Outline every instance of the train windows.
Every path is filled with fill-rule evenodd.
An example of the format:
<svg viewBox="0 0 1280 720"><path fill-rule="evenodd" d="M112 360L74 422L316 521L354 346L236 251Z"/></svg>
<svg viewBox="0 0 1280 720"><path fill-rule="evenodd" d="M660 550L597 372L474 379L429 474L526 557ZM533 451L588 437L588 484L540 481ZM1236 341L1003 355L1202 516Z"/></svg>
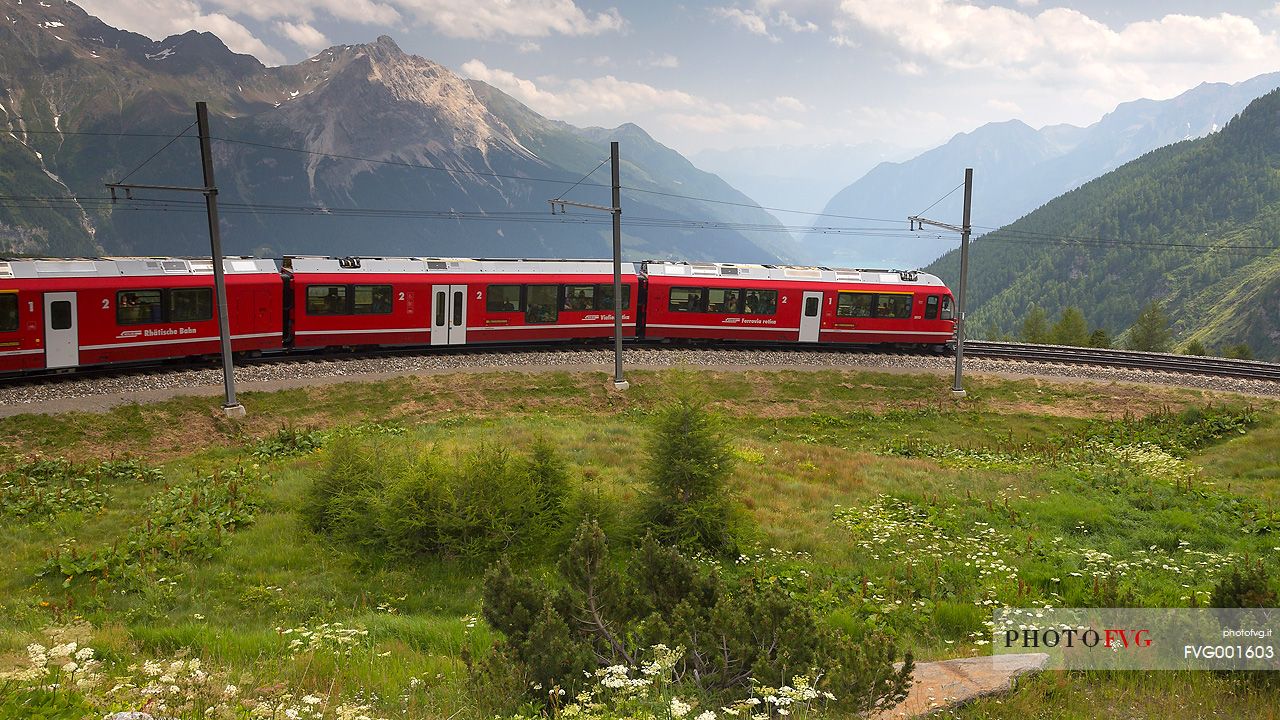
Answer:
<svg viewBox="0 0 1280 720"><path fill-rule="evenodd" d="M54 301L50 303L50 329L55 330L64 330L69 329L73 326L72 313L72 305L70 301Z"/></svg>
<svg viewBox="0 0 1280 720"><path fill-rule="evenodd" d="M0 332L9 332L18 330L19 326L19 307L18 298L16 293L5 293L0 295Z"/></svg>
<svg viewBox="0 0 1280 720"><path fill-rule="evenodd" d="M561 309L565 311L587 311L595 308L595 285L566 285L563 303Z"/></svg>
<svg viewBox="0 0 1280 720"><path fill-rule="evenodd" d="M521 297L521 285L490 285L487 290L486 311L491 312L522 312L524 309Z"/></svg>
<svg viewBox="0 0 1280 720"><path fill-rule="evenodd" d="M156 323L163 322L162 290L140 290L118 291L116 297L116 304L117 324L122 325Z"/></svg>
<svg viewBox="0 0 1280 720"><path fill-rule="evenodd" d="M556 285L528 285L527 290L527 305L525 318L527 323L554 323L558 317L558 298L560 286Z"/></svg>
<svg viewBox="0 0 1280 720"><path fill-rule="evenodd" d="M810 297L806 299L804 312L804 316L809 317L816 317L819 311L820 299L819 297Z"/></svg>
<svg viewBox="0 0 1280 720"><path fill-rule="evenodd" d="M393 291L391 285L354 285L352 294L354 314L390 314L392 310L392 301Z"/></svg>
<svg viewBox="0 0 1280 720"><path fill-rule="evenodd" d="M756 315L772 315L776 313L778 291L772 290L746 290L742 293L744 297L743 306L743 313Z"/></svg>
<svg viewBox="0 0 1280 720"><path fill-rule="evenodd" d="M928 296L926 300L926 307L924 315L924 319L937 319L938 314L939 298L938 296Z"/></svg>
<svg viewBox="0 0 1280 720"><path fill-rule="evenodd" d="M876 305L876 294L870 293L840 292L838 296L837 311L837 317L871 317L873 309Z"/></svg>
<svg viewBox="0 0 1280 720"><path fill-rule="evenodd" d="M940 318L944 320L950 320L954 319L951 296L942 296Z"/></svg>
<svg viewBox="0 0 1280 720"><path fill-rule="evenodd" d="M672 287L670 291L669 304L669 312L704 312L703 296L704 288L679 287Z"/></svg>
<svg viewBox="0 0 1280 720"><path fill-rule="evenodd" d="M443 291L437 291L435 294L435 316L434 327L444 327L446 316L446 293Z"/></svg>
<svg viewBox="0 0 1280 720"><path fill-rule="evenodd" d="M611 311L615 310L614 305L613 283L596 285L596 301L595 310L602 310ZM630 305L630 284L622 284L622 309L629 309Z"/></svg>
<svg viewBox="0 0 1280 720"><path fill-rule="evenodd" d="M465 308L464 299L464 293L461 291L455 291L454 293L452 310L453 312L452 326L456 328L463 326L463 313Z"/></svg>
<svg viewBox="0 0 1280 720"><path fill-rule="evenodd" d="M733 289L715 288L709 288L707 296L708 300L707 311L715 313L735 314L740 313L739 305L741 298L741 291Z"/></svg>
<svg viewBox="0 0 1280 720"><path fill-rule="evenodd" d="M312 285L307 287L306 294L306 315L336 315L347 314L347 285Z"/></svg>
<svg viewBox="0 0 1280 720"><path fill-rule="evenodd" d="M211 288L187 288L166 291L168 296L166 306L168 311L166 319L170 322L193 322L210 320L213 316L213 294Z"/></svg>
<svg viewBox="0 0 1280 720"><path fill-rule="evenodd" d="M891 318L904 319L910 317L913 297L909 294L879 294L877 300L875 318Z"/></svg>

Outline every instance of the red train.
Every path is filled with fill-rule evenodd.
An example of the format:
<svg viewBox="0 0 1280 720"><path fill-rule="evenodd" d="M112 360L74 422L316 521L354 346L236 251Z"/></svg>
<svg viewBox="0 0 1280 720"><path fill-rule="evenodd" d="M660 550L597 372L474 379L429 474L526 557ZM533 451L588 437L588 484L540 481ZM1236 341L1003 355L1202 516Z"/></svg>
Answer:
<svg viewBox="0 0 1280 720"><path fill-rule="evenodd" d="M566 341L610 337L615 332L612 263L598 260L486 260L426 258L342 258L287 256L280 270L274 260L243 257L224 260L233 352L256 353L335 347ZM650 261L623 264L623 325L625 337L817 343L900 344L942 347L953 342L952 294L938 278L921 272ZM211 260L174 258L0 259L0 373L136 362L217 354L219 336L213 301Z"/></svg>

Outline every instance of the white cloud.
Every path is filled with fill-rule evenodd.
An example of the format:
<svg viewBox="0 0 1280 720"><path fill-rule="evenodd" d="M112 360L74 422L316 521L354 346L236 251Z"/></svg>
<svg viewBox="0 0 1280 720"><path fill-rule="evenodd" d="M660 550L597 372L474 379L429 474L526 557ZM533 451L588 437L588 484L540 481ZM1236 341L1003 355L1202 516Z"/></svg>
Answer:
<svg viewBox="0 0 1280 720"><path fill-rule="evenodd" d="M1016 117L1022 114L1024 111L1021 105L1013 101L1001 99L990 99L985 102L986 106L1011 117Z"/></svg>
<svg viewBox="0 0 1280 720"><path fill-rule="evenodd" d="M747 11L734 7L716 7L711 9L714 15L727 20L753 34L759 35L773 40L777 39L769 31L765 19L760 15L752 11Z"/></svg>
<svg viewBox="0 0 1280 720"><path fill-rule="evenodd" d="M641 63L645 67L668 69L677 69L680 65L679 60L675 55L669 54L653 57Z"/></svg>
<svg viewBox="0 0 1280 720"><path fill-rule="evenodd" d="M189 0L134 0L124 3L107 0L83 0L79 3L84 9L110 25L143 34L154 39L158 39L192 30L215 33L232 51L253 55L266 64L278 64L284 62L284 56L257 37L243 25L223 13L205 13L196 3Z"/></svg>
<svg viewBox="0 0 1280 720"><path fill-rule="evenodd" d="M783 130L803 130L804 126L800 123L792 120L781 120L764 114L727 111L719 113L702 112L694 113L666 113L661 115L660 119L679 131L700 133L709 135L744 134Z"/></svg>
<svg viewBox="0 0 1280 720"><path fill-rule="evenodd" d="M778 110L796 112L807 112L809 109L803 102L796 98L791 96L778 96L772 101L771 106Z"/></svg>
<svg viewBox="0 0 1280 720"><path fill-rule="evenodd" d="M793 32L815 32L820 28L816 24L810 21L800 22L784 10L779 12L776 17L777 24L782 27Z"/></svg>
<svg viewBox="0 0 1280 720"><path fill-rule="evenodd" d="M898 47L905 68L927 63L952 69L990 71L1011 80L1022 80L1075 93L1101 107L1132 96L1167 97L1202 79L1240 80L1257 74L1260 67L1275 67L1280 56L1280 41L1275 33L1265 33L1250 19L1226 13L1210 17L1172 14L1156 19L1130 23L1115 29L1076 10L1054 7L1034 15L1001 6L980 7L957 0L842 0L843 19L871 31Z"/></svg>
<svg viewBox="0 0 1280 720"><path fill-rule="evenodd" d="M574 0L207 0L227 13L221 17L241 15L263 22L275 20L296 25L310 24L321 16L371 25L394 26L410 21L414 24L429 26L449 37L474 39L507 36L514 37L544 37L556 34L569 36L592 35L621 30L625 23L618 10L612 8L598 12L589 12L578 6ZM190 15L184 8L197 8L193 0L178 0L168 3L157 0L137 0L126 4L150 6L150 12L167 19L180 15ZM119 13L143 14L131 8L122 8ZM103 0L91 0L87 5L107 5Z"/></svg>
<svg viewBox="0 0 1280 720"><path fill-rule="evenodd" d="M703 100L682 91L662 89L643 83L621 80L611 75L590 79L573 79L562 81L551 78L540 78L543 87L532 81L518 77L510 71L488 67L482 60L474 59L463 64L460 69L465 76L491 84L543 114L558 119L581 117L598 112L617 115L620 123L629 119L626 115L652 110L694 108L706 104ZM554 86L554 91L546 89L547 85Z"/></svg>
<svg viewBox="0 0 1280 720"><path fill-rule="evenodd" d="M414 16L420 24L430 25L440 32L451 37L479 39L497 36L544 37L556 34L569 36L594 35L621 30L625 23L619 12L613 8L590 15L571 0L397 0L399 6Z"/></svg>
<svg viewBox="0 0 1280 720"><path fill-rule="evenodd" d="M517 47L518 52L525 54L540 52L542 48L540 44L534 41L527 40L520 43Z"/></svg>
<svg viewBox="0 0 1280 720"><path fill-rule="evenodd" d="M217 5L234 14L241 14L260 21L279 19L309 22L316 18L319 11L338 19L368 24L391 25L401 20L401 13L389 3L375 0L211 0Z"/></svg>
<svg viewBox="0 0 1280 720"><path fill-rule="evenodd" d="M308 23L293 23L281 21L275 24L276 30L281 34L300 47L309 54L313 54L331 45L327 37Z"/></svg>
<svg viewBox="0 0 1280 720"><path fill-rule="evenodd" d="M750 33L764 37L777 43L781 39L772 31L775 29L784 30L795 33L818 32L819 26L811 21L800 21L786 10L774 10L774 6L779 3L774 0L757 0L757 10L746 10L734 6L712 7L711 12L713 16L723 19L746 30Z"/></svg>

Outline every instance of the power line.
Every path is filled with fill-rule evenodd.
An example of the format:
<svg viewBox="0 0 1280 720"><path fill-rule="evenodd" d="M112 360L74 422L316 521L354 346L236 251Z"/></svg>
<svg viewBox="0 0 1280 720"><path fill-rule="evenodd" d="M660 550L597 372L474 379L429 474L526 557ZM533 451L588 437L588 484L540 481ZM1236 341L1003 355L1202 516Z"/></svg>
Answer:
<svg viewBox="0 0 1280 720"><path fill-rule="evenodd" d="M193 122L177 135L172 137L170 140L148 157L140 164L122 178L115 182L122 184L143 167L192 129L197 123Z"/></svg>
<svg viewBox="0 0 1280 720"><path fill-rule="evenodd" d="M50 130L35 130L7 127L7 131L14 134L43 135L86 136L111 137L161 138L167 138L172 136L166 133L136 133L114 132L76 131Z"/></svg>
<svg viewBox="0 0 1280 720"><path fill-rule="evenodd" d="M922 216L934 207L961 188L966 184L962 182L933 203L923 210L915 214L916 217Z"/></svg>
<svg viewBox="0 0 1280 720"><path fill-rule="evenodd" d="M611 157L606 157L592 170L559 195L555 200L563 199L566 194L571 191L602 167L606 163L610 161Z"/></svg>
<svg viewBox="0 0 1280 720"><path fill-rule="evenodd" d="M297 216L327 218L480 221L545 224L607 225L611 220L590 215L565 215L551 216L535 211L472 212L413 208L352 208L277 204L223 203L225 213L240 215ZM741 232L790 232L802 230L823 234L885 239L948 239L949 235L921 233L904 229L856 226L793 226L740 223L710 219L661 217L630 217L627 222L634 227L665 228L689 230L721 230ZM1265 245L1235 245L1102 239L1079 236L1053 236L1046 233L1024 236L1012 231L986 236L983 241L1025 244L1051 244L1082 247L1141 247L1214 251L1273 253L1280 247ZM61 209L110 207L110 197L67 197L20 195L0 195L0 205L12 207ZM135 198L118 201L114 210L203 213L203 202L193 200Z"/></svg>
<svg viewBox="0 0 1280 720"><path fill-rule="evenodd" d="M251 141L219 137L210 138L222 142L310 155L361 162L456 174L509 179L524 181L574 185L583 182L580 180L576 183L562 179L530 177L508 174L448 168L421 163L393 160L382 160L357 156L286 147ZM603 187L607 186L592 183L593 186Z"/></svg>
<svg viewBox="0 0 1280 720"><path fill-rule="evenodd" d="M827 217L875 222L893 223L900 224L904 220L823 213L764 206L754 204L714 199L625 186L620 189L631 191L701 202L759 209L768 211L792 213L817 217Z"/></svg>

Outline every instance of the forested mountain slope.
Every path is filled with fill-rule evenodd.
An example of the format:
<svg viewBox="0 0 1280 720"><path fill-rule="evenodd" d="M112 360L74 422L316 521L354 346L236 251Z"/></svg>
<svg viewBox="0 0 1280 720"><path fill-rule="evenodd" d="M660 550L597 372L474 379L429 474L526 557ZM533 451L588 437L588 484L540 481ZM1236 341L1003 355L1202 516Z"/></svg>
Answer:
<svg viewBox="0 0 1280 720"><path fill-rule="evenodd" d="M1090 324L1117 333L1128 329L1145 303L1159 300L1171 316L1179 345L1196 340L1211 348L1244 342L1260 357L1280 360L1280 91L1273 91L1250 104L1218 134L1161 148L1061 196L1015 222L976 241L971 248L968 304L970 337L1001 332L1014 333L1033 303L1055 315L1070 304L1082 308ZM958 273L958 251L952 251L929 267L955 286Z"/></svg>

